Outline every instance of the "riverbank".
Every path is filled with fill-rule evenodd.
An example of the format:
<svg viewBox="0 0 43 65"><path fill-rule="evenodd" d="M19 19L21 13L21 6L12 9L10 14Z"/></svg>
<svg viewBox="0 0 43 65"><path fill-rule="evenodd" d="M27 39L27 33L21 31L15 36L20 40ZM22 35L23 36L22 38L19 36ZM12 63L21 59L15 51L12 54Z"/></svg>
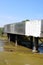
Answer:
<svg viewBox="0 0 43 65"><path fill-rule="evenodd" d="M3 35L2 37L0 34L0 40L6 40L4 41L8 40L7 36Z"/></svg>
<svg viewBox="0 0 43 65"><path fill-rule="evenodd" d="M26 50L25 52L21 51L22 52L0 52L0 65L43 65L43 54L37 54L29 53L29 50L26 54Z"/></svg>
<svg viewBox="0 0 43 65"><path fill-rule="evenodd" d="M3 49L4 47L4 51L0 52L0 65L43 65L43 54L36 53L32 53L32 50L23 46L19 45L17 46L16 47L14 42L10 42L10 44L7 40L7 37L1 37L0 39L3 40L4 44Z"/></svg>

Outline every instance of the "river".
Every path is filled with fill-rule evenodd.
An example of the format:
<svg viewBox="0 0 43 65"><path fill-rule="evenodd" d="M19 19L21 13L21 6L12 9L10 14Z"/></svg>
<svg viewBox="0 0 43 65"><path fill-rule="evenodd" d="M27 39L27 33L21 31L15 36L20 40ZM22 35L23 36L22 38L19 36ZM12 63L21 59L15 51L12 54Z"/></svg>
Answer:
<svg viewBox="0 0 43 65"><path fill-rule="evenodd" d="M4 45L5 45L4 41L0 40L0 52L5 51L4 49ZM39 53L43 53L43 43L41 45L40 43L38 50L39 48Z"/></svg>
<svg viewBox="0 0 43 65"><path fill-rule="evenodd" d="M4 51L3 45L4 47L4 41L0 40L0 51Z"/></svg>

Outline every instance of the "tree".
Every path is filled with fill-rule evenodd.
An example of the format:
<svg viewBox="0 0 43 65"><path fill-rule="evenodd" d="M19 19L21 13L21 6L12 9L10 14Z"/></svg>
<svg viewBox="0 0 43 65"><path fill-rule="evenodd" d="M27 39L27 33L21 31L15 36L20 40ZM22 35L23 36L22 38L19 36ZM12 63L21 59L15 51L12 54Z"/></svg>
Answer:
<svg viewBox="0 0 43 65"><path fill-rule="evenodd" d="M24 20L21 22L31 21L27 19L25 20Z"/></svg>
<svg viewBox="0 0 43 65"><path fill-rule="evenodd" d="M0 35L4 34L3 33L3 29L4 28L0 27Z"/></svg>

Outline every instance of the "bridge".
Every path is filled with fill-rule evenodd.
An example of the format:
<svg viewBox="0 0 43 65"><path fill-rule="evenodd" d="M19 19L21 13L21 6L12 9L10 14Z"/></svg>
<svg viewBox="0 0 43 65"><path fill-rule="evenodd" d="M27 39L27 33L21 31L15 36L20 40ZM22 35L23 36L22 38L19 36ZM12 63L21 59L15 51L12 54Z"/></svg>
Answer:
<svg viewBox="0 0 43 65"><path fill-rule="evenodd" d="M26 37L24 36L29 37L32 50L32 52L38 52L38 47L39 41L38 43L39 38L43 38L43 20L29 20L31 21L21 22L10 24L8 24L4 26L4 33L6 33L8 37L9 43L11 41L15 41L15 45L17 46L17 43L18 39L21 39L22 41L22 37Z"/></svg>

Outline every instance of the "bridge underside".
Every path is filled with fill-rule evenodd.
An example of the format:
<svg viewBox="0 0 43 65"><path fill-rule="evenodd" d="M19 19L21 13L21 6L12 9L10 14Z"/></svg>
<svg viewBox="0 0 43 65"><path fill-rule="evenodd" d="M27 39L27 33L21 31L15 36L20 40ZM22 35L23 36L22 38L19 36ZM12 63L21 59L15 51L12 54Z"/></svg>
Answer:
<svg viewBox="0 0 43 65"><path fill-rule="evenodd" d="M38 52L38 39L40 38L36 37L33 38L33 36L29 36L29 37L23 35L13 34L8 34L10 33L7 34L9 42L11 41L15 42L16 47L18 43L20 45L26 46L32 49L32 52Z"/></svg>

